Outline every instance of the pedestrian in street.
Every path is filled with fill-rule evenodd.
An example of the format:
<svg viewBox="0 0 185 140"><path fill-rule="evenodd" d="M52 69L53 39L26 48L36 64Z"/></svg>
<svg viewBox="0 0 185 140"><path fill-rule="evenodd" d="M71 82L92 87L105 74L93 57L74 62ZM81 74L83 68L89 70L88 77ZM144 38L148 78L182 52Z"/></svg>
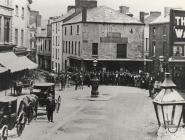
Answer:
<svg viewBox="0 0 185 140"><path fill-rule="evenodd" d="M50 93L47 98L47 102L46 107L47 114L48 122L53 122L53 116L54 106L53 95Z"/></svg>

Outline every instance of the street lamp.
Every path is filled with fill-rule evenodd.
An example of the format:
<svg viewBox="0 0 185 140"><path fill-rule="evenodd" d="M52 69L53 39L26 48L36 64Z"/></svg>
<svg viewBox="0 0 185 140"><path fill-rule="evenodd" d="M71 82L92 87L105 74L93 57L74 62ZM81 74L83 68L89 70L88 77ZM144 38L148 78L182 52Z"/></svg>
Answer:
<svg viewBox="0 0 185 140"><path fill-rule="evenodd" d="M182 120L183 110L185 106L185 101L179 93L174 89L176 86L171 79L171 74L169 73L165 73L165 79L161 85L162 89L156 96L153 100L154 107L156 115L158 122L159 127L163 127L169 131L171 133L173 133L177 132L179 127L182 126Z"/></svg>
<svg viewBox="0 0 185 140"><path fill-rule="evenodd" d="M96 69L98 62L95 58L95 60L93 60L94 74L93 78L91 80L92 88L91 93L91 97L95 98L98 97L99 91L98 90L99 84L99 80L97 76L97 70Z"/></svg>

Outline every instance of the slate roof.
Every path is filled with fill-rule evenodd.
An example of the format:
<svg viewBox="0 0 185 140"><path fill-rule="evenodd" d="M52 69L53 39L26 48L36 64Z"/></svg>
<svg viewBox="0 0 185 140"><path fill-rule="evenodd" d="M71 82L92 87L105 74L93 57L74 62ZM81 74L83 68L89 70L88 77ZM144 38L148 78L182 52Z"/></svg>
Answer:
<svg viewBox="0 0 185 140"><path fill-rule="evenodd" d="M97 7L92 9L87 9L87 22L104 23L118 23L135 24L144 24L142 23L138 20L132 17L130 17L115 10L106 6L99 6L101 7ZM82 22L82 13L79 14L71 19L65 22L64 24L68 24L73 23Z"/></svg>
<svg viewBox="0 0 185 140"><path fill-rule="evenodd" d="M75 13L75 9L72 9L65 14L60 17L52 22L53 23L61 21L65 19L71 15Z"/></svg>
<svg viewBox="0 0 185 140"><path fill-rule="evenodd" d="M170 23L170 16L169 15L165 17L163 16L158 17L157 19L150 23L151 24L159 24Z"/></svg>
<svg viewBox="0 0 185 140"><path fill-rule="evenodd" d="M159 17L161 16L152 15L150 15L146 17L145 20L145 24L149 24L155 20Z"/></svg>

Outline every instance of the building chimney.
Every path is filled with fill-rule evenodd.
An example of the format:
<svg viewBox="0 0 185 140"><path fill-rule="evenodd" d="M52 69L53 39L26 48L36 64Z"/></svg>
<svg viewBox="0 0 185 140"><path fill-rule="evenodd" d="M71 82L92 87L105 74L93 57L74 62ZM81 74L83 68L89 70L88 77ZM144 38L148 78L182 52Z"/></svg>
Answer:
<svg viewBox="0 0 185 140"><path fill-rule="evenodd" d="M67 8L67 10L68 12L73 9L75 10L76 8L76 6L69 5Z"/></svg>
<svg viewBox="0 0 185 140"><path fill-rule="evenodd" d="M140 20L143 24L144 22L145 12L140 12Z"/></svg>
<svg viewBox="0 0 185 140"><path fill-rule="evenodd" d="M82 22L86 22L87 20L87 8L86 7L82 7Z"/></svg>
<svg viewBox="0 0 185 140"><path fill-rule="evenodd" d="M161 12L157 11L151 11L150 14L150 16L155 16L156 17L161 16Z"/></svg>
<svg viewBox="0 0 185 140"><path fill-rule="evenodd" d="M126 14L129 13L129 7L125 6L121 6L119 7L120 9L120 13Z"/></svg>
<svg viewBox="0 0 185 140"><path fill-rule="evenodd" d="M80 0L75 0L75 6L78 8L80 4Z"/></svg>
<svg viewBox="0 0 185 140"><path fill-rule="evenodd" d="M165 7L164 10L164 17L168 16L170 13L170 9L172 8L168 7Z"/></svg>

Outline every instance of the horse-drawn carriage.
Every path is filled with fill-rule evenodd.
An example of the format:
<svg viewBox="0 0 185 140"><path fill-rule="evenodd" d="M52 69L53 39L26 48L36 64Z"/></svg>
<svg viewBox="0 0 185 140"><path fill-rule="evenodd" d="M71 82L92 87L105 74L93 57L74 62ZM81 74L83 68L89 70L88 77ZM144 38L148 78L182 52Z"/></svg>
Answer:
<svg viewBox="0 0 185 140"><path fill-rule="evenodd" d="M0 98L0 130L1 128L0 135L0 139L3 140L7 140L8 134L8 130L12 130L12 129L16 128L17 132L17 134L19 137L22 133L25 126L26 121L25 117L25 113L22 111L18 112L17 109L17 98L9 96L4 96L6 97Z"/></svg>
<svg viewBox="0 0 185 140"><path fill-rule="evenodd" d="M41 107L45 107L47 104L47 96L48 98L49 94L52 94L53 101L54 103L53 105L56 111L57 112L58 112L60 107L61 101L61 97L60 95L56 96L55 93L55 84L53 83L37 83L39 84L34 84L31 93L32 94L36 95L38 98L38 106Z"/></svg>

